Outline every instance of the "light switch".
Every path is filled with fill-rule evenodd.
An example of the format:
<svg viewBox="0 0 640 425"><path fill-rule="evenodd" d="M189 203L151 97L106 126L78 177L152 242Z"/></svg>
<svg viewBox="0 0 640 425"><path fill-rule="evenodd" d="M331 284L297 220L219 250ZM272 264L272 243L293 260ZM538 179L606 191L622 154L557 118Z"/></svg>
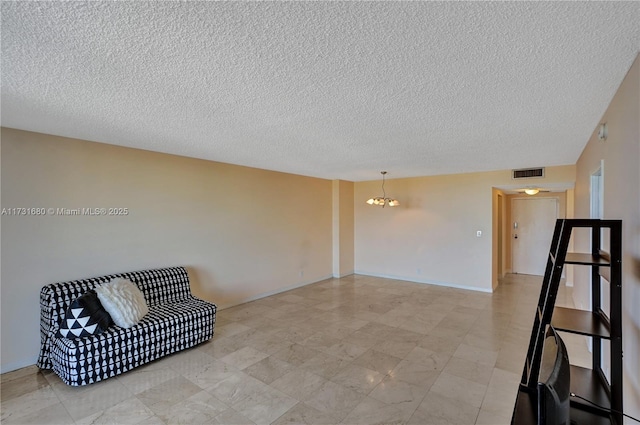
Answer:
<svg viewBox="0 0 640 425"><path fill-rule="evenodd" d="M477 237L481 237L482 235L482 231L480 230L478 230L476 234Z"/></svg>

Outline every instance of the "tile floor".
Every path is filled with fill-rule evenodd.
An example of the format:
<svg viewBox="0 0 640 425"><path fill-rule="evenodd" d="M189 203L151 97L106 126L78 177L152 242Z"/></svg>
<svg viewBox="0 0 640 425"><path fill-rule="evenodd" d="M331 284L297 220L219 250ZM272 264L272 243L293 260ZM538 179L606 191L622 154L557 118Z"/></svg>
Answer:
<svg viewBox="0 0 640 425"><path fill-rule="evenodd" d="M81 388L68 387L53 374L30 367L2 375L1 394L1 424L361 424L508 424L530 334L541 277L509 274L493 294L356 275L338 279L331 279L218 312L214 338L209 342L105 381ZM580 337L565 340L572 356L587 362L585 339ZM558 305L572 306L569 287L558 295Z"/></svg>

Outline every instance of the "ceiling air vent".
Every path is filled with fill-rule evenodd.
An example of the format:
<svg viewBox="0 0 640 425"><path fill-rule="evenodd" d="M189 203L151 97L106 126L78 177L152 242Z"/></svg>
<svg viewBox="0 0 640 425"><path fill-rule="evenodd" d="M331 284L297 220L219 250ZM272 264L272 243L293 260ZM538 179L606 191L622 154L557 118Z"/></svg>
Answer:
<svg viewBox="0 0 640 425"><path fill-rule="evenodd" d="M533 168L531 169L524 169L512 170L513 174L512 173L513 179L517 179L536 178L544 177L544 168Z"/></svg>

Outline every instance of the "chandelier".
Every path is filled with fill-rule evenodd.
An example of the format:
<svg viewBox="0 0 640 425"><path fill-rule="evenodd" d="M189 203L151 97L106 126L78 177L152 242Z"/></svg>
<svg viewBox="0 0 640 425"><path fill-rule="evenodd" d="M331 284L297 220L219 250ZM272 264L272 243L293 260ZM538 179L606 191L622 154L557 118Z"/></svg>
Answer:
<svg viewBox="0 0 640 425"><path fill-rule="evenodd" d="M379 205L383 207L383 208L387 205L391 207L399 206L399 201L395 200L396 199L387 198L384 188L386 171L381 171L382 177L382 185L383 197L373 197L366 201L368 205Z"/></svg>

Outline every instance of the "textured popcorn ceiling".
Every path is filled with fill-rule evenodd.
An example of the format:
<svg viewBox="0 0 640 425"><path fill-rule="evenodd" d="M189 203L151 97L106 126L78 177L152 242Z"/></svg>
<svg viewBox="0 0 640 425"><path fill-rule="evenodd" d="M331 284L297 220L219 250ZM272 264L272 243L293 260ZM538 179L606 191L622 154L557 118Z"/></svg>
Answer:
<svg viewBox="0 0 640 425"><path fill-rule="evenodd" d="M380 170L388 170L391 178L575 163L640 48L640 2L427 2L230 2L2 2L2 126L331 179L378 180Z"/></svg>

